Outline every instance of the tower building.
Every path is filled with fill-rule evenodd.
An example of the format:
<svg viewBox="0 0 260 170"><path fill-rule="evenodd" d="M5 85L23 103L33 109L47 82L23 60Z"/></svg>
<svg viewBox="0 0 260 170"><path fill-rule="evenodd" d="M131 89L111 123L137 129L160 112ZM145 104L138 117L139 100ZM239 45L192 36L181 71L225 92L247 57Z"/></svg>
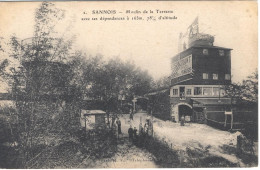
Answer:
<svg viewBox="0 0 260 170"><path fill-rule="evenodd" d="M180 38L178 47L180 52L171 58L171 77L170 98L170 114L173 120L180 121L181 115L193 122L214 121L219 118L222 120L225 116L225 112L231 109L231 99L226 97L224 87L231 83L231 50L233 49L222 47L214 46L214 36L199 32L198 18L196 18L192 24L188 28L187 32L184 34L180 34Z"/></svg>

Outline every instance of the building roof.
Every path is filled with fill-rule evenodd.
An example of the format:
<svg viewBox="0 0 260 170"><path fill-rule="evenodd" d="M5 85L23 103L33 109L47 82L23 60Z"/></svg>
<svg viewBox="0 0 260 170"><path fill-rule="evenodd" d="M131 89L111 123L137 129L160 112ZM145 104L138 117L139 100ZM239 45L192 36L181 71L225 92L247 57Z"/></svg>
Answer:
<svg viewBox="0 0 260 170"><path fill-rule="evenodd" d="M217 49L230 50L234 50L230 48L221 47L217 46L212 46L206 45L208 46L204 45L206 46L200 45L195 45L193 46L192 46L188 48L187 49L182 51L178 53L174 56L171 58L173 58L181 54L181 53L185 53L184 52L189 50L193 48L208 48L211 49L209 48L213 49Z"/></svg>
<svg viewBox="0 0 260 170"><path fill-rule="evenodd" d="M207 48L220 49L228 50L232 50L234 49L222 47L216 46L205 46L199 45L195 45L189 48Z"/></svg>
<svg viewBox="0 0 260 170"><path fill-rule="evenodd" d="M169 89L170 88L163 88L165 89L161 89L153 92L148 93L143 96L146 96L157 95L158 94L167 92Z"/></svg>
<svg viewBox="0 0 260 170"><path fill-rule="evenodd" d="M217 98L190 98L196 103L206 105L231 105L231 99L229 98L219 98L221 99Z"/></svg>
<svg viewBox="0 0 260 170"><path fill-rule="evenodd" d="M86 110L82 109L81 112L84 116L95 115L103 115L107 113L101 110Z"/></svg>

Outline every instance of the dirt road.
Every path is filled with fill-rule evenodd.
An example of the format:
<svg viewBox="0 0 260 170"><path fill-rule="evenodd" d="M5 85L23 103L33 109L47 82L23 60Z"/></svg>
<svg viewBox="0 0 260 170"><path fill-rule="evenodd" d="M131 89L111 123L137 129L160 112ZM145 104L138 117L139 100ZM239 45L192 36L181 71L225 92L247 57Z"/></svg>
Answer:
<svg viewBox="0 0 260 170"><path fill-rule="evenodd" d="M172 149L180 151L184 151L191 150L196 151L200 150L202 152L206 152L213 156L220 157L228 161L241 167L245 167L246 166L241 159L237 157L234 153L229 153L226 149L227 147L235 149L236 145L236 139L240 132L235 133L231 133L226 131L219 130L211 127L204 124L197 124L195 123L185 124L185 126L180 126L180 124L168 121L164 121L153 117L154 136L158 139L172 147ZM130 126L139 128L140 121L144 125L146 119L151 118L150 116L145 113L135 113L133 121L129 121L129 115L124 115L120 118L124 124L122 128L125 133ZM187 154L183 156L189 157Z"/></svg>

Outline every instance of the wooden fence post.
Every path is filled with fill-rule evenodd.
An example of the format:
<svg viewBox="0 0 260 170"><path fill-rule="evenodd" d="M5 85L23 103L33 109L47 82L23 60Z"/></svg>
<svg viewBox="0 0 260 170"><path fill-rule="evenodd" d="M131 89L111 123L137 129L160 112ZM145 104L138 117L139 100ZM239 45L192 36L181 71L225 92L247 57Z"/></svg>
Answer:
<svg viewBox="0 0 260 170"><path fill-rule="evenodd" d="M225 115L225 122L224 127L226 127L227 117L226 113Z"/></svg>
<svg viewBox="0 0 260 170"><path fill-rule="evenodd" d="M237 154L241 154L242 152L242 139L241 135L238 135L237 138L237 145L236 150L237 148Z"/></svg>
<svg viewBox="0 0 260 170"><path fill-rule="evenodd" d="M180 165L182 168L183 160L183 152L184 151L180 150Z"/></svg>
<svg viewBox="0 0 260 170"><path fill-rule="evenodd" d="M231 130L233 127L233 112L231 115Z"/></svg>

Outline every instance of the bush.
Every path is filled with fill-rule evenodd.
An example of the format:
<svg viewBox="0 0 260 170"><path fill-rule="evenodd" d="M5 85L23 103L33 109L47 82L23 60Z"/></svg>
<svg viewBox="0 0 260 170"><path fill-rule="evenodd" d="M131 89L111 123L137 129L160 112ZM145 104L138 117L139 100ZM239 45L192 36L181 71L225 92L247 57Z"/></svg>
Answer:
<svg viewBox="0 0 260 170"><path fill-rule="evenodd" d="M166 144L150 136L145 136L144 141L143 139L143 144L139 145L136 146L141 147L142 147L146 149L148 152L152 153L155 157L156 158L155 163L165 168L169 168L178 167L180 163L180 161L177 152L173 150Z"/></svg>

